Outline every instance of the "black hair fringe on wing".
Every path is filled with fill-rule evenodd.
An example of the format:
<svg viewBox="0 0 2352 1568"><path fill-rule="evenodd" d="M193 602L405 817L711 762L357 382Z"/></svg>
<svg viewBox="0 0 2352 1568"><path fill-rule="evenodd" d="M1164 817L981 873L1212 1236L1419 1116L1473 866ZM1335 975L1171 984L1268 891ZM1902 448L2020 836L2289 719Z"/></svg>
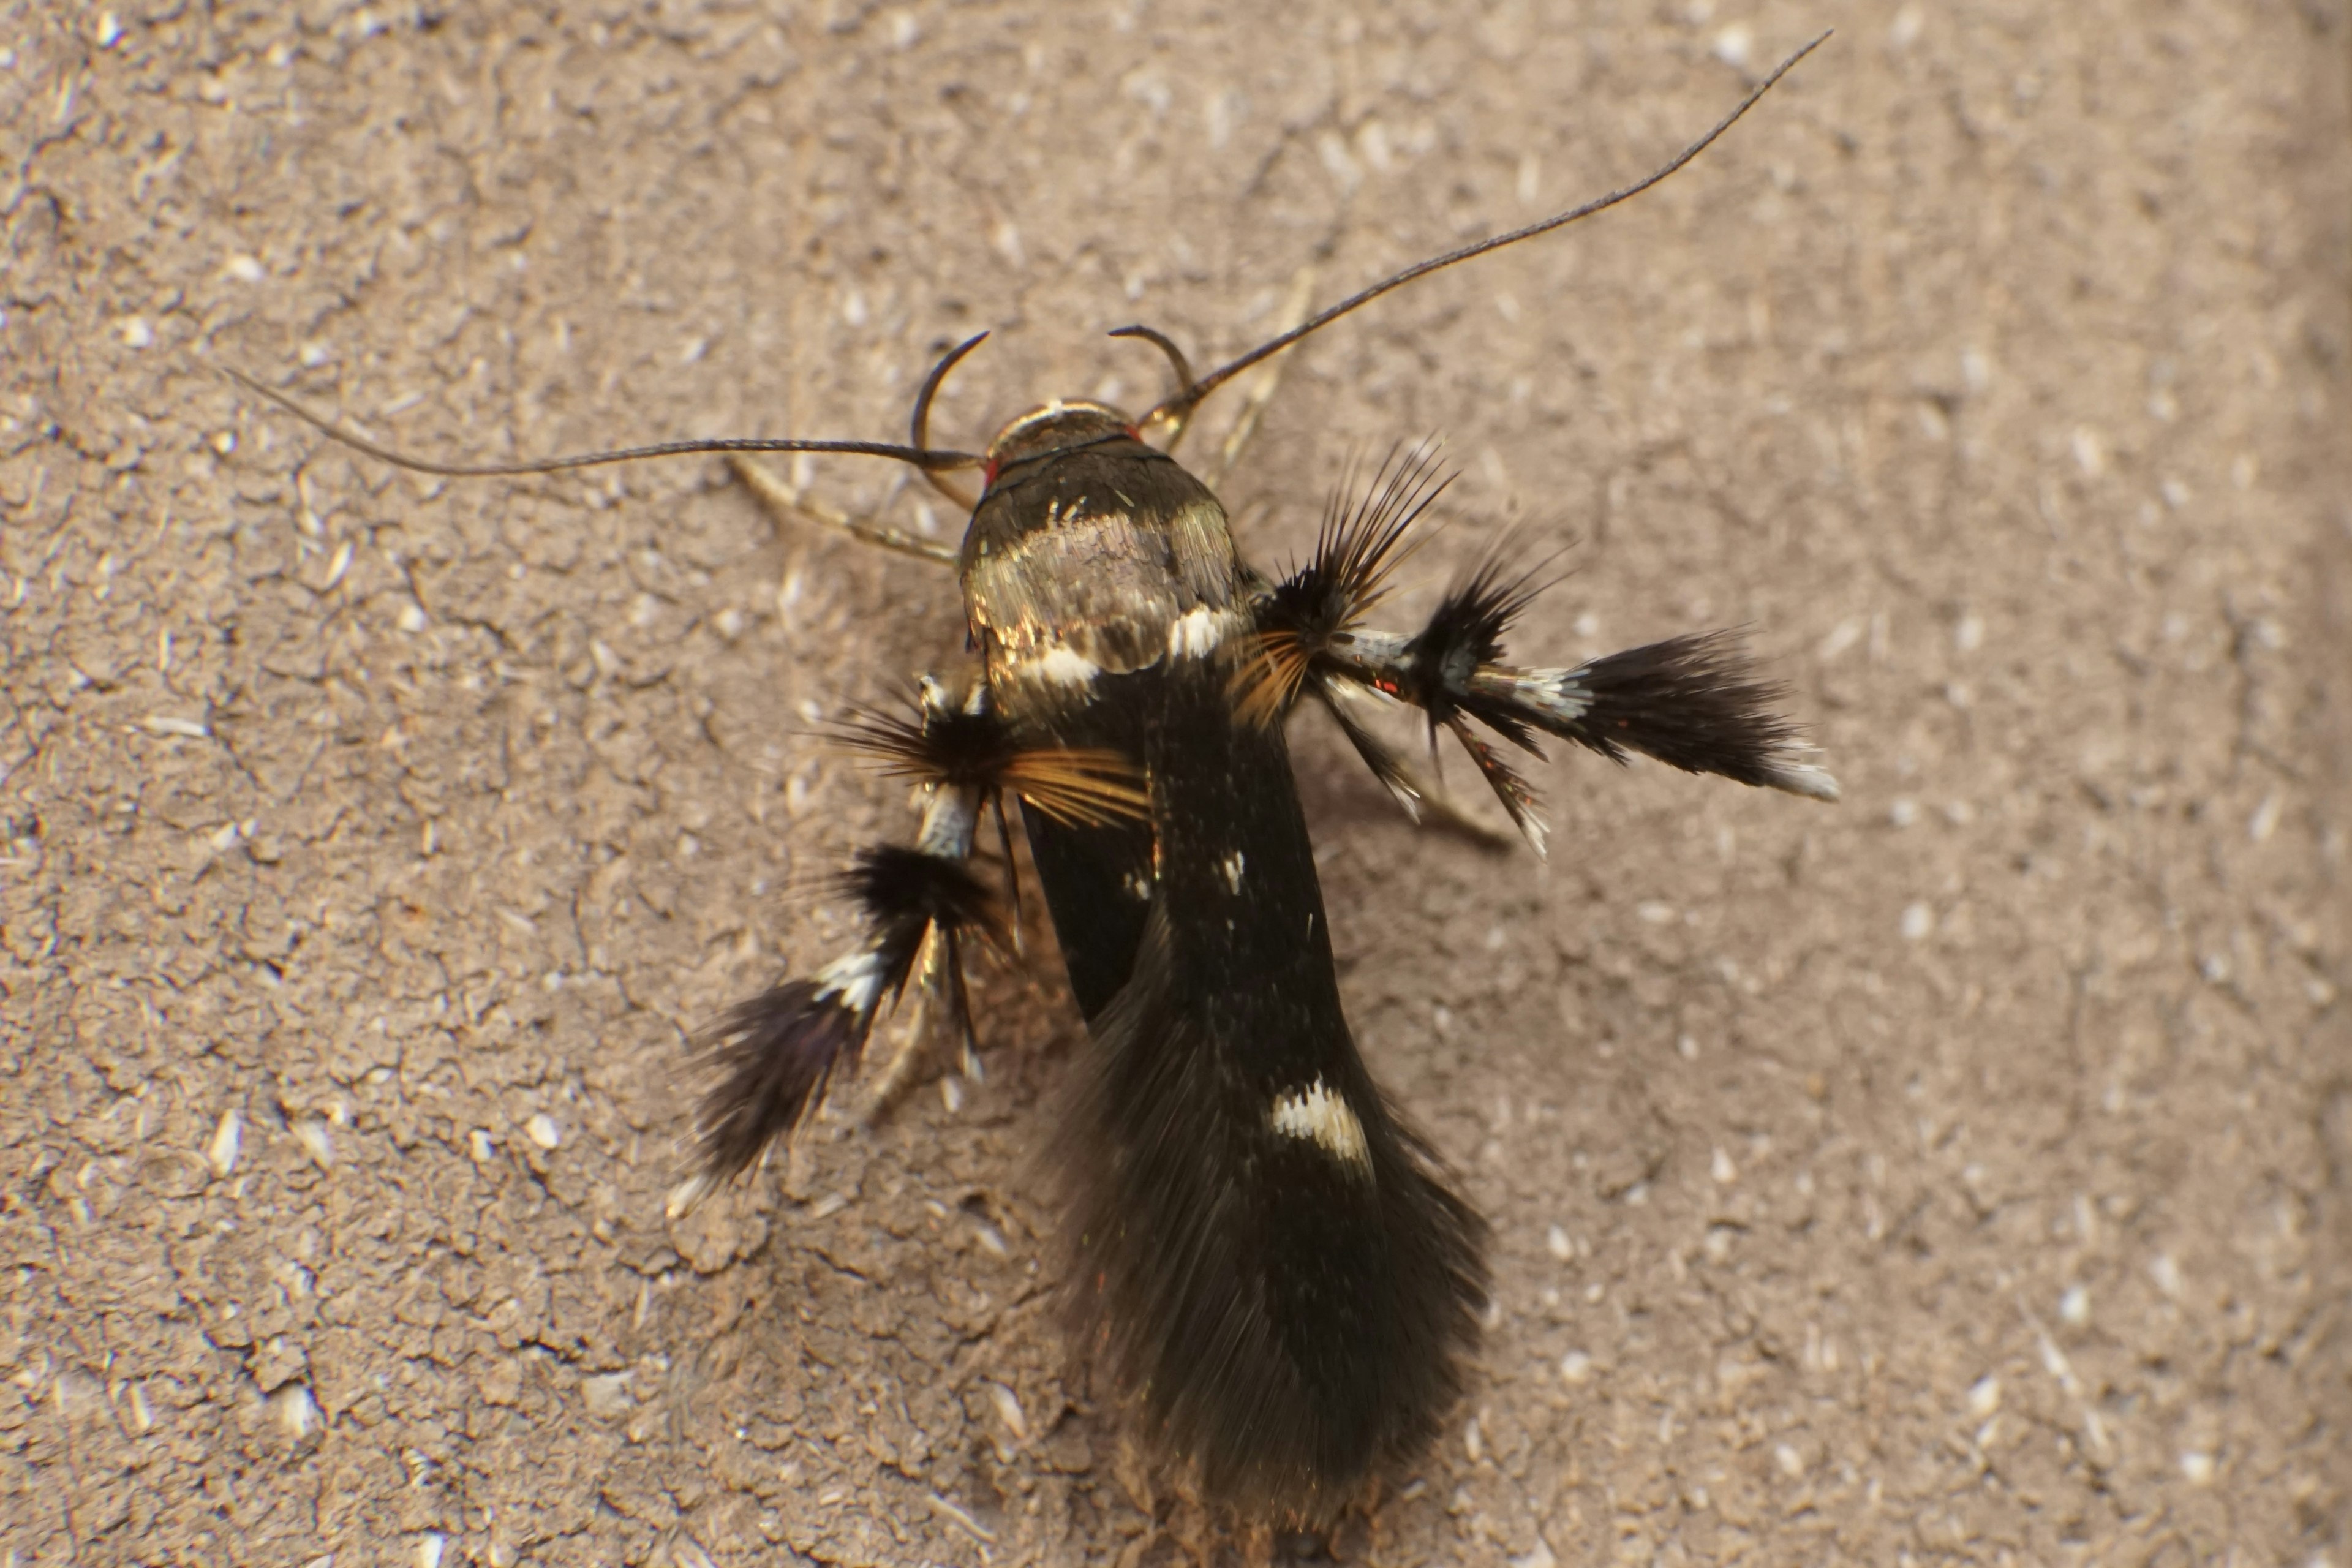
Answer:
<svg viewBox="0 0 2352 1568"><path fill-rule="evenodd" d="M1265 1100L1228 1054L1245 1043L1216 1039L1216 1001L1176 984L1168 910L1156 905L1129 984L1096 1022L1097 1048L1085 1054L1055 1153L1063 1163L1072 1342L1096 1360L1163 1459L1186 1467L1205 1502L1248 1518L1316 1528L1422 1458L1459 1395L1487 1297L1484 1221L1441 1183L1433 1152L1391 1109L1354 1058L1330 1070L1360 1119L1368 1170L1360 1177L1336 1172L1328 1157L1268 1130Z"/></svg>
<svg viewBox="0 0 2352 1568"><path fill-rule="evenodd" d="M1414 548L1404 543L1406 533L1454 480L1438 471L1435 444L1423 442L1408 448L1392 448L1359 494L1352 468L1328 501L1312 558L1273 588L1255 608L1256 647L1235 671L1236 710L1246 721L1262 725L1280 716L1297 698L1315 657L1386 595L1390 576Z"/></svg>

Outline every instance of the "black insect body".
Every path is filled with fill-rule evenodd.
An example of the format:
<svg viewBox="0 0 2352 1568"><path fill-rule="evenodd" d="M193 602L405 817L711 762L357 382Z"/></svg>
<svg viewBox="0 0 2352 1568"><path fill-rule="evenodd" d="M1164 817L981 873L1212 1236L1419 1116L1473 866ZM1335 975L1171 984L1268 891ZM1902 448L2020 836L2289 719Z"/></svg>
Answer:
<svg viewBox="0 0 2352 1568"><path fill-rule="evenodd" d="M1232 694L1234 654L1254 637L1262 584L1237 560L1221 505L1204 487L1112 410L1081 404L1043 410L999 436L963 553L966 599L994 706L1015 732L1040 744L1117 751L1138 761L1150 785L1149 816L1091 829L1029 816L1034 861L1096 1047L1066 1129L1073 1273L1083 1324L1165 1448L1197 1463L1203 1491L1249 1510L1319 1517L1381 1464L1417 1455L1454 1394L1484 1297L1480 1222L1436 1180L1420 1146L1386 1107L1356 1053L1340 1003L1315 864L1280 726L1243 719Z"/></svg>
<svg viewBox="0 0 2352 1568"><path fill-rule="evenodd" d="M696 1171L679 1202L751 1167L855 1068L883 1011L902 996L941 1004L971 1048L962 957L996 930L992 897L965 865L990 810L1009 841L1003 796L1015 796L1076 998L1093 1037L1053 1136L1066 1185L1065 1228L1076 1331L1151 1442L1214 1502L1264 1521L1320 1522L1423 1454L1460 1389L1486 1299L1483 1226L1370 1079L1350 1037L1281 721L1308 699L1333 715L1375 774L1412 810L1428 798L1419 776L1361 721L1366 704L1405 702L1455 736L1538 853L1544 846L1535 796L1492 740L1537 754L1542 735L1826 800L1837 794L1724 635L1680 637L1564 669L1504 663L1504 634L1540 585L1492 558L1459 584L1416 632L1365 626L1442 482L1424 451L1391 459L1359 497L1334 502L1308 563L1277 579L1238 556L1222 504L1170 452L1201 400L1236 374L1403 281L1621 202L1679 168L1746 111L1816 39L1691 149L1646 180L1581 208L1399 273L1203 378L1156 331L1128 328L1168 352L1181 390L1139 421L1096 402L1053 403L1006 426L980 457L929 447L925 422L937 385L978 338L943 359L918 397L910 445L803 441L693 442L542 464L465 468L421 463L336 434L380 456L437 472L529 472L676 450L843 450L895 458L930 474L978 467L985 479L957 563L981 674L960 691L926 679L913 717L864 714L846 738L928 787L917 844L865 851L841 884L866 927L854 951L727 1014L708 1042L714 1079L697 1121Z"/></svg>

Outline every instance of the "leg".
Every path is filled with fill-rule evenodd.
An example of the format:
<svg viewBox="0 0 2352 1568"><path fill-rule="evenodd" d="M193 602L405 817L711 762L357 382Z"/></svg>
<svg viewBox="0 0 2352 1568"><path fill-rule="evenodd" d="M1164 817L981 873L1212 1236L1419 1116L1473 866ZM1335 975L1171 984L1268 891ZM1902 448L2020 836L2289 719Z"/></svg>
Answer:
<svg viewBox="0 0 2352 1568"><path fill-rule="evenodd" d="M1439 785L1369 730L1351 708L1372 700L1371 690L1352 683L1334 681L1318 685L1315 694L1373 773L1412 819L1418 824L1423 817L1461 833L1489 848L1507 847L1512 841L1509 834L1475 818Z"/></svg>
<svg viewBox="0 0 2352 1568"><path fill-rule="evenodd" d="M1222 490L1255 435L1278 387L1286 355L1277 355L1251 375L1244 401L1219 447L1215 462L1201 477L1212 490ZM1311 261L1296 274L1282 310L1277 332L1289 331L1305 322L1312 304L1317 268Z"/></svg>
<svg viewBox="0 0 2352 1568"><path fill-rule="evenodd" d="M988 706L985 687L976 683L960 704L935 679L924 679L916 719L866 712L837 737L880 761L887 774L919 781L928 792L922 827L914 847L881 846L861 851L839 885L864 917L866 933L860 944L805 979L785 982L730 1010L703 1039L713 1079L698 1108L692 1142L695 1168L669 1196L671 1215L683 1214L714 1188L755 1165L823 1102L836 1074L855 1072L884 1007L915 988L907 1033L882 1076L873 1105L885 1104L909 1077L929 1018L944 1011L961 1037L967 1065L976 1065L975 1037L962 963L972 944L998 938L992 897L965 867L983 810L1010 790L1031 806L1064 820L1095 824L1146 815L1150 804L1137 768L1114 754L1062 749L1018 747Z"/></svg>
<svg viewBox="0 0 2352 1568"><path fill-rule="evenodd" d="M671 1215L686 1213L712 1189L753 1166L823 1102L836 1073L855 1071L887 999L894 1003L916 982L915 1028L891 1065L890 1076L903 1079L931 994L944 990L968 1033L970 1021L961 963L966 942L989 936L994 925L990 895L966 868L984 795L978 783L932 776L921 832L915 847L879 847L861 851L839 885L865 916L866 934L862 943L806 979L785 982L731 1009L704 1038L715 1076L698 1110L693 1142L695 1170L669 1195ZM919 750L938 720L955 718L943 688L923 681L921 723L878 731ZM904 759L911 765L933 761L919 755Z"/></svg>
<svg viewBox="0 0 2352 1568"><path fill-rule="evenodd" d="M867 519L854 518L815 502L762 465L747 457L732 455L728 463L735 476L773 516L781 520L787 514L845 532L866 543L940 564L956 566L961 557L954 547L924 539Z"/></svg>
<svg viewBox="0 0 2352 1568"><path fill-rule="evenodd" d="M1730 633L1680 637L1568 668L1522 668L1501 662L1503 634L1542 588L1540 572L1507 573L1492 555L1447 593L1421 631L1413 635L1362 629L1361 617L1383 596L1391 573L1411 548L1406 533L1443 487L1422 451L1382 465L1363 501L1329 509L1312 560L1254 600L1255 647L1233 676L1236 711L1246 720L1268 723L1310 692L1334 712L1375 774L1401 799L1420 795L1396 760L1349 721L1337 694L1374 692L1417 706L1460 741L1531 846L1541 855L1545 838L1534 793L1473 728L1475 723L1539 758L1538 734L1565 738L1619 762L1636 751L1673 766L1831 802L1839 796L1835 779L1811 762L1800 731L1772 711L1780 691L1754 676Z"/></svg>

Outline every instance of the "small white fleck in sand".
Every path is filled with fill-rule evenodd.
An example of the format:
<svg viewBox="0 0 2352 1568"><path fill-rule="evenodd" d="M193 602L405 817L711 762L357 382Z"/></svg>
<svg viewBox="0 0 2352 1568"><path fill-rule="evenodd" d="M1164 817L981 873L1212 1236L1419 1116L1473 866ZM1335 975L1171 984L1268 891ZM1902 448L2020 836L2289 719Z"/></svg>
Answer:
<svg viewBox="0 0 2352 1568"><path fill-rule="evenodd" d="M1592 1374L1593 1363L1589 1354L1580 1349L1565 1352L1558 1365L1562 1381L1570 1386L1580 1386L1589 1382Z"/></svg>
<svg viewBox="0 0 2352 1568"><path fill-rule="evenodd" d="M152 328L143 317L131 316L123 319L117 323L117 331L121 341L126 346L134 350L143 350L152 345L154 339Z"/></svg>
<svg viewBox="0 0 2352 1568"><path fill-rule="evenodd" d="M428 623L426 614L421 606L413 602L403 605L396 618L398 628L404 632L414 634L424 630Z"/></svg>
<svg viewBox="0 0 2352 1568"><path fill-rule="evenodd" d="M247 254L239 254L229 258L223 266L224 274L240 283L252 284L262 282L267 277L266 268L257 258Z"/></svg>
<svg viewBox="0 0 2352 1568"><path fill-rule="evenodd" d="M1807 1468L1803 1458L1793 1446L1781 1442L1774 1447L1774 1462L1785 1477L1793 1479L1802 1477Z"/></svg>
<svg viewBox="0 0 2352 1568"><path fill-rule="evenodd" d="M1888 810L1888 819L1893 826L1898 828L1907 828L1917 821L1919 815L1918 804L1911 797L1897 797L1891 802Z"/></svg>
<svg viewBox="0 0 2352 1568"><path fill-rule="evenodd" d="M2105 472L2107 461L2100 433L2087 426L2076 427L2071 438L2072 450L2078 468L2084 476L2096 479Z"/></svg>
<svg viewBox="0 0 2352 1568"><path fill-rule="evenodd" d="M437 1532L425 1532L417 1538L415 1561L417 1568L440 1568L444 1554L446 1542L444 1536Z"/></svg>
<svg viewBox="0 0 2352 1568"><path fill-rule="evenodd" d="M1549 1226L1547 1237L1547 1248L1556 1259L1564 1262L1570 1260L1575 1254L1572 1240L1563 1227L1556 1224Z"/></svg>
<svg viewBox="0 0 2352 1568"><path fill-rule="evenodd" d="M226 1178L234 1170L241 1154L242 1120L239 1110L232 1108L222 1112L205 1152L205 1158L216 1178Z"/></svg>
<svg viewBox="0 0 2352 1568"><path fill-rule="evenodd" d="M583 1380L581 1386L583 1400L592 1415L604 1418L617 1416L633 1407L635 1402L630 1390L631 1373L624 1372L588 1377Z"/></svg>
<svg viewBox="0 0 2352 1568"><path fill-rule="evenodd" d="M1466 1425L1464 1440L1465 1454L1472 1464L1479 1463L1485 1456L1484 1439L1479 1419L1474 1415Z"/></svg>
<svg viewBox="0 0 2352 1568"><path fill-rule="evenodd" d="M987 1385L992 1403L999 1416L1016 1441L1025 1441L1028 1436L1028 1426L1024 1411L1014 1391L1002 1383L991 1382Z"/></svg>
<svg viewBox="0 0 2352 1568"><path fill-rule="evenodd" d="M671 1188L666 1198L665 1214L667 1218L675 1221L692 1212L717 1186L705 1173L697 1173L683 1179ZM640 1303L642 1307L645 1299L641 1293Z"/></svg>
<svg viewBox="0 0 2352 1568"><path fill-rule="evenodd" d="M961 1079L952 1074L942 1076L940 1081L940 1089L944 1110L950 1115L960 1112L965 1101Z"/></svg>
<svg viewBox="0 0 2352 1568"><path fill-rule="evenodd" d="M2000 1383L1996 1375L1987 1374L1972 1385L1968 1394L1968 1404L1971 1415L1979 1419L1990 1416L2000 1409L2002 1394Z"/></svg>
<svg viewBox="0 0 2352 1568"><path fill-rule="evenodd" d="M1956 651L1964 654L1975 652L1982 644L1985 629L1984 623L1980 616L1971 612L1961 615L1954 626L1954 643Z"/></svg>
<svg viewBox="0 0 2352 1568"><path fill-rule="evenodd" d="M1698 1043L1693 1036L1686 1034L1678 1037L1676 1044L1677 1054L1685 1060L1696 1060L1700 1053Z"/></svg>
<svg viewBox="0 0 2352 1568"><path fill-rule="evenodd" d="M1638 905L1636 910L1637 917L1648 924L1670 924L1676 917L1676 912L1673 905L1662 900L1646 900Z"/></svg>
<svg viewBox="0 0 2352 1568"><path fill-rule="evenodd" d="M2181 1453L2179 1460L2182 1476L2191 1486L2200 1487L2210 1485L2215 1479L2217 1468L2215 1457L2208 1452L2191 1450Z"/></svg>
<svg viewBox="0 0 2352 1568"><path fill-rule="evenodd" d="M469 1156L478 1163L487 1163L495 1156L496 1142L485 1130L473 1129L467 1134Z"/></svg>
<svg viewBox="0 0 2352 1568"><path fill-rule="evenodd" d="M561 1144L562 1136L561 1128L547 1113L541 1112L533 1114L526 1122L524 1130L530 1141L544 1151L552 1151Z"/></svg>
<svg viewBox="0 0 2352 1568"><path fill-rule="evenodd" d="M270 1397L268 1404L278 1425L288 1435L298 1439L308 1436L317 1426L320 1412L315 1401L306 1385L297 1383L287 1385Z"/></svg>
<svg viewBox="0 0 2352 1568"><path fill-rule="evenodd" d="M1532 1548L1528 1553L1507 1559L1507 1568L1557 1568L1557 1559L1545 1540L1539 1535Z"/></svg>
<svg viewBox="0 0 2352 1568"><path fill-rule="evenodd" d="M1717 35L1711 46L1712 54L1723 63L1737 68L1745 66L1748 61L1753 41L1752 30L1744 24L1733 24L1723 28Z"/></svg>
<svg viewBox="0 0 2352 1568"><path fill-rule="evenodd" d="M927 1494L927 1500L934 1514L969 1533L984 1547L996 1542L998 1536L980 1522L976 1516L961 1505L934 1491ZM988 1558L983 1551L982 1561Z"/></svg>
<svg viewBox="0 0 2352 1568"><path fill-rule="evenodd" d="M2265 842L2273 835L2278 826L2283 809L2281 796L2273 792L2262 801L2249 820L2247 832L2251 841L2258 844Z"/></svg>
<svg viewBox="0 0 2352 1568"><path fill-rule="evenodd" d="M303 1121L294 1124L291 1130L294 1137L312 1161L322 1170L331 1170L334 1163L334 1150L331 1131L323 1121Z"/></svg>
<svg viewBox="0 0 2352 1568"><path fill-rule="evenodd" d="M1925 939L1932 932L1934 926L1934 914L1929 905L1923 901L1916 901L1906 907L1901 919L1901 933L1906 940L1916 942Z"/></svg>
<svg viewBox="0 0 2352 1568"><path fill-rule="evenodd" d="M355 553L352 541L345 540L339 545L317 590L322 594L331 592L340 584L347 574Z"/></svg>
<svg viewBox="0 0 2352 1568"><path fill-rule="evenodd" d="M1710 1168L1710 1176L1717 1184L1727 1185L1735 1183L1738 1179L1737 1168L1726 1151L1717 1146L1713 1152Z"/></svg>
<svg viewBox="0 0 2352 1568"><path fill-rule="evenodd" d="M2158 1287L2166 1296L2177 1299L2183 1291L2183 1279L2178 1263L2168 1253L2160 1253L2152 1259L2149 1268L2151 1278Z"/></svg>
<svg viewBox="0 0 2352 1568"><path fill-rule="evenodd" d="M2076 1284L2068 1287L2063 1293L2058 1305L2058 1312L2062 1321L2070 1326L2082 1327L2090 1322L2091 1304L2087 1289L2082 1285Z"/></svg>

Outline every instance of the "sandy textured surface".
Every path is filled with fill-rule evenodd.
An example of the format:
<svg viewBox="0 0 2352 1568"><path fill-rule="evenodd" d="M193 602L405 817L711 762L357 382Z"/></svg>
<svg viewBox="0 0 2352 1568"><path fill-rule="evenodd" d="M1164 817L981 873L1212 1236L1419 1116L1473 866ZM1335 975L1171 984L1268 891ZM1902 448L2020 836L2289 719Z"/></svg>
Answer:
<svg viewBox="0 0 2352 1568"><path fill-rule="evenodd" d="M1044 395L1154 395L1157 359L1097 334L1139 317L1213 361L1263 335L1309 258L1321 297L1645 171L1824 24L1841 35L1713 155L1636 208L1400 296L1293 357L1264 433L1223 489L1261 561L1298 549L1349 458L1439 433L1463 475L1398 620L1514 520L1580 544L1514 647L1555 660L1710 625L1749 625L1848 788L1835 809L1578 756L1542 771L1558 824L1549 868L1406 826L1321 728L1296 731L1351 1006L1369 1056L1496 1221L1499 1308L1471 1398L1416 1480L1338 1542L1371 1563L2342 1563L2352 1559L2352 1062L2346 883L2352 742L2345 6L2273 4L1222 5L1204 4L222 7L131 0L0 15L0 586L8 648L0 730L0 1563L1170 1563L1200 1547L1199 1521L1149 1491L1049 1331L1035 1152L1077 1031L1044 951L989 981L985 1082L926 1081L876 1131L828 1128L791 1167L667 1224L689 1035L724 1002L841 944L818 879L856 844L908 829L902 794L805 740L808 724L960 654L949 575L770 520L709 459L563 479L436 484L351 458L223 382L234 363L426 452L498 457L716 432L890 437L940 343L996 328L943 399L938 430L964 446ZM823 497L952 531L885 465L809 464Z"/></svg>

